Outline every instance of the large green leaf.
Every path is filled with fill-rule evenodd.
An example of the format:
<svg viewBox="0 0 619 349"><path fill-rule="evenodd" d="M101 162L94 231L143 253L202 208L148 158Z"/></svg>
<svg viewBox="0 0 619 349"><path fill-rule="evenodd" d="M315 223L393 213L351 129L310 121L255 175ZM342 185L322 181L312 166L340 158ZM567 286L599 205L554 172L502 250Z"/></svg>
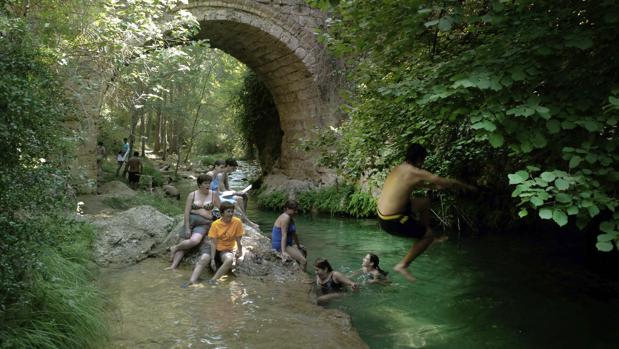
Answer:
<svg viewBox="0 0 619 349"><path fill-rule="evenodd" d="M568 194L564 193L560 193L555 196L555 197L558 202L563 203L570 203L572 200L572 196ZM569 214L569 211L568 212Z"/></svg>
<svg viewBox="0 0 619 349"><path fill-rule="evenodd" d="M613 246L612 243L608 242L600 242L596 243L596 248L601 251L604 252L609 252L613 250Z"/></svg>
<svg viewBox="0 0 619 349"><path fill-rule="evenodd" d="M597 240L600 242L608 242L617 239L619 236L619 234L615 232L613 232L609 233L601 234L597 236Z"/></svg>
<svg viewBox="0 0 619 349"><path fill-rule="evenodd" d="M554 220L559 226L563 226L566 225L568 221L567 216L561 209L555 208L552 214L553 221Z"/></svg>
<svg viewBox="0 0 619 349"><path fill-rule="evenodd" d="M576 156L572 156L569 162L569 166L570 168L574 168L578 166L582 161L583 160L580 156L574 155Z"/></svg>
<svg viewBox="0 0 619 349"><path fill-rule="evenodd" d="M549 131L551 134L555 134L559 132L561 129L561 123L558 121L554 119L553 119L546 121L546 126Z"/></svg>
<svg viewBox="0 0 619 349"><path fill-rule="evenodd" d="M503 136L499 133L491 133L488 137L490 143L494 148L498 148L502 146L504 144L504 140Z"/></svg>
<svg viewBox="0 0 619 349"><path fill-rule="evenodd" d="M518 184L523 182L529 178L529 173L523 170L522 170L512 174L508 174L509 182L509 184Z"/></svg>
<svg viewBox="0 0 619 349"><path fill-rule="evenodd" d="M574 206L570 206L569 208L568 206L567 213L569 215L574 215L578 214L579 211L578 207Z"/></svg>
<svg viewBox="0 0 619 349"><path fill-rule="evenodd" d="M602 222L599 227L601 231L607 233L611 233L616 232L615 229L615 224L614 222L606 221L604 222Z"/></svg>
<svg viewBox="0 0 619 349"><path fill-rule="evenodd" d="M539 176L543 179L548 182L551 182L555 180L556 176L553 172L544 172Z"/></svg>
<svg viewBox="0 0 619 349"><path fill-rule="evenodd" d="M549 219L553 218L553 212L551 209L547 208L543 208L539 210L539 217L543 219Z"/></svg>
<svg viewBox="0 0 619 349"><path fill-rule="evenodd" d="M567 190L569 187L569 182L561 178L559 178L555 180L555 186L560 190Z"/></svg>

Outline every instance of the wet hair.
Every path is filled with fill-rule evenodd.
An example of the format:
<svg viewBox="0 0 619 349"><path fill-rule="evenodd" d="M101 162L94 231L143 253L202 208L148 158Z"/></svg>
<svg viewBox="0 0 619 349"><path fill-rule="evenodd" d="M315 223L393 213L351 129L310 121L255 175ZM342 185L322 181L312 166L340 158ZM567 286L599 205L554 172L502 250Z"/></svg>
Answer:
<svg viewBox="0 0 619 349"><path fill-rule="evenodd" d="M126 142L128 141L128 138L123 138L123 141Z"/></svg>
<svg viewBox="0 0 619 349"><path fill-rule="evenodd" d="M217 160L214 162L214 166L219 166L226 165L226 162L223 160Z"/></svg>
<svg viewBox="0 0 619 349"><path fill-rule="evenodd" d="M135 156L139 156L139 152L138 151L134 151L133 155Z"/></svg>
<svg viewBox="0 0 619 349"><path fill-rule="evenodd" d="M333 270L333 269L328 261L328 260L321 258L317 258L315 261L314 266L320 269L325 269L329 272L332 272Z"/></svg>
<svg viewBox="0 0 619 349"><path fill-rule="evenodd" d="M103 142L102 141L98 141L98 143L97 144L101 146L103 145Z"/></svg>
<svg viewBox="0 0 619 349"><path fill-rule="evenodd" d="M237 167L238 165L237 161L236 160L232 158L229 158L225 160L225 165L228 166L232 166Z"/></svg>
<svg viewBox="0 0 619 349"><path fill-rule="evenodd" d="M387 272L386 272L379 267L379 257L376 255L372 253L368 253L368 254L370 257L370 261L379 272L381 274L384 276L385 276L389 273Z"/></svg>
<svg viewBox="0 0 619 349"><path fill-rule="evenodd" d="M422 162L424 162L423 161L427 155L427 150L421 145L417 143L414 143L409 145L406 151L406 162L412 165L418 164Z"/></svg>
<svg viewBox="0 0 619 349"><path fill-rule="evenodd" d="M225 212L225 210L230 209L235 209L235 204L228 201L223 201L220 205L220 207L219 208L221 213Z"/></svg>
<svg viewBox="0 0 619 349"><path fill-rule="evenodd" d="M295 200L291 199L287 201L286 202L284 205L284 209L298 209L298 202Z"/></svg>
<svg viewBox="0 0 619 349"><path fill-rule="evenodd" d="M204 182L212 182L213 177L207 174L202 174L197 177L197 185L199 186Z"/></svg>

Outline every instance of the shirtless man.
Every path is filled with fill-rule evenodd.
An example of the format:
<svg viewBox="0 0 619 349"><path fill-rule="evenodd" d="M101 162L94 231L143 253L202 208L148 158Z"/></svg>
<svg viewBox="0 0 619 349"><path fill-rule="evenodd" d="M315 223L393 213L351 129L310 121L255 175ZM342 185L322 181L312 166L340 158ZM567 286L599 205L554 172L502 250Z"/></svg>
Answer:
<svg viewBox="0 0 619 349"><path fill-rule="evenodd" d="M395 167L386 178L377 206L380 227L390 234L418 239L411 247L407 254L393 269L412 282L416 280L407 268L412 262L431 245L435 238L430 227L430 200L426 198L411 198L412 191L419 188L444 189L458 187L474 191L476 188L457 180L440 177L421 168L427 154L426 148L418 144L411 144L407 149L405 162ZM413 218L415 212L420 214L418 221Z"/></svg>
<svg viewBox="0 0 619 349"><path fill-rule="evenodd" d="M135 151L132 157L127 161L127 165L129 176L128 175L129 180L129 184L132 189L136 189L138 187L140 176L143 170L143 166L141 161L139 157L139 152Z"/></svg>

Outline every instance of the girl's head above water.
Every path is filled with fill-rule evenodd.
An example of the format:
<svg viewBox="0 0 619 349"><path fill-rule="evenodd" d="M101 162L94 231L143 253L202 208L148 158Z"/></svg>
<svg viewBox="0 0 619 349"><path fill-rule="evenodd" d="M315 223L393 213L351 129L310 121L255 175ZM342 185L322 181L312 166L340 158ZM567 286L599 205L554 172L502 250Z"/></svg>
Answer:
<svg viewBox="0 0 619 349"><path fill-rule="evenodd" d="M314 267L322 270L326 270L326 272L330 272L333 271L333 270L328 260L321 258L317 258L314 264Z"/></svg>
<svg viewBox="0 0 619 349"><path fill-rule="evenodd" d="M387 275L388 273L383 270L379 267L379 257L373 253L369 253L364 257L362 266L365 267L370 267L370 266L379 271L382 275Z"/></svg>

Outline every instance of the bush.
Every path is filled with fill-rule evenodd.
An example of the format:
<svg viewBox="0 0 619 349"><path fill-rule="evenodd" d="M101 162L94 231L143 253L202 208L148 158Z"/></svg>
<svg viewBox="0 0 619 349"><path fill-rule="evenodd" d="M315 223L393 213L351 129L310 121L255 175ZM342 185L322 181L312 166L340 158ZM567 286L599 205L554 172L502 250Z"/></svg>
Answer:
<svg viewBox="0 0 619 349"><path fill-rule="evenodd" d="M273 191L269 192L259 191L257 195L257 201L260 206L264 208L273 210L278 211L282 209L285 203L288 199L288 194L283 191Z"/></svg>
<svg viewBox="0 0 619 349"><path fill-rule="evenodd" d="M335 186L325 187L313 190L304 191L297 194L297 200L299 204L299 209L304 212L315 211L325 213L358 217L371 217L375 216L376 208L376 200L371 194L361 191L358 187L351 185L343 185L341 186ZM281 191L273 191L268 193L262 192L258 194L258 204L266 209L281 210L284 204L288 199L288 193Z"/></svg>
<svg viewBox="0 0 619 349"><path fill-rule="evenodd" d="M69 220L60 212L52 213L46 212L46 216L32 216L25 220L7 221L5 215L1 225L5 234L1 240L3 273L1 278L2 286L1 296L2 304L0 338L3 338L2 347L13 348L95 348L107 339L108 330L104 318L104 297L94 284L93 276L94 264L91 259L91 246L94 236L92 228L85 224ZM7 242L13 242L9 250L4 250Z"/></svg>

